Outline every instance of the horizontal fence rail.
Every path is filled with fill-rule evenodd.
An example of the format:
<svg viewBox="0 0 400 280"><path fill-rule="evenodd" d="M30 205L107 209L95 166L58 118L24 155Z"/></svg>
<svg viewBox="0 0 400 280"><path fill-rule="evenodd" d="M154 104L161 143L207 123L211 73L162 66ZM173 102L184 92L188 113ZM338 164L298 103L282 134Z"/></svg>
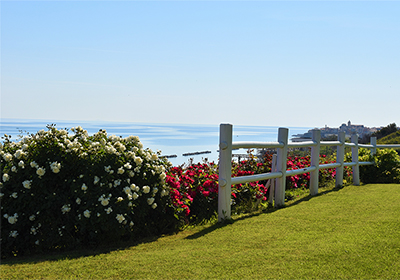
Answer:
<svg viewBox="0 0 400 280"><path fill-rule="evenodd" d="M286 177L306 173L310 173L310 194L314 195L318 194L319 169L336 168L336 174L335 183L337 187L343 184L343 173L344 167L352 166L353 172L353 185L360 185L359 174L359 165L373 165L375 162L358 162L358 148L364 148L371 149L371 153L375 154L377 148L400 148L400 144L382 145L376 145L376 137L371 137L371 145L358 144L358 137L355 133L351 137L351 143L345 143L345 132L339 132L337 141L321 141L321 131L316 129L312 134L312 141L288 143L288 128L278 128L278 142L232 142L232 132L233 128L231 124L220 124L219 165L219 183L218 206L218 220L230 219L231 215L231 185L264 180L271 180L275 178L276 182L272 181L271 188L273 192L273 199L269 199L270 202L275 201L275 207L284 206L285 194ZM232 150L241 148L249 149L254 148L266 149L271 148L277 149L277 153L274 156L272 167L272 172L260 174L236 177L232 177ZM287 170L287 154L288 148L299 148L302 147L311 147L311 166L306 168ZM319 164L320 146L337 146L337 151L336 162L327 164ZM344 151L345 147L351 147L352 162L344 162Z"/></svg>
<svg viewBox="0 0 400 280"><path fill-rule="evenodd" d="M277 142L234 142L236 143L232 143L232 149L249 148L281 148L285 145L284 144Z"/></svg>

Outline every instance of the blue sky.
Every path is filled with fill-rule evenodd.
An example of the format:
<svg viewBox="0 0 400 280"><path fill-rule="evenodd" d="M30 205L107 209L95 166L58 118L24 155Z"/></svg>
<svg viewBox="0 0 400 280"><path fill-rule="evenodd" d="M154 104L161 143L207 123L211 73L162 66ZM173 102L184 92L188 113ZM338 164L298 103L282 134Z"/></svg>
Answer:
<svg viewBox="0 0 400 280"><path fill-rule="evenodd" d="M337 127L351 119L352 123L370 126L382 126L394 122L400 126L400 1L394 1L182 1L1 1L1 118L138 122L155 123L214 124L227 123L246 125L320 127L325 125Z"/></svg>

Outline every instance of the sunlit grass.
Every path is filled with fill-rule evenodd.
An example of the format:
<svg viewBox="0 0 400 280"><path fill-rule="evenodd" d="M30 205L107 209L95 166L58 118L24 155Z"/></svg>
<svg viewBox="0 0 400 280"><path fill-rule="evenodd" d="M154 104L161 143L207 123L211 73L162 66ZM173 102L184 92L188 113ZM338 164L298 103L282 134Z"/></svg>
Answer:
<svg viewBox="0 0 400 280"><path fill-rule="evenodd" d="M5 260L1 266L1 279L25 278L44 279L126 279L130 278L141 279L210 279L214 278L255 279L275 278L286 279L312 278L325 279L341 279L345 278L366 279L400 279L400 185L376 185L350 186L342 189L329 191L320 190L322 194L312 198L302 195L303 199L288 203L287 207L267 213L236 217L232 223L224 225L214 224L189 228L179 234L164 237L119 250L90 252L70 252L62 255L42 256L27 259Z"/></svg>

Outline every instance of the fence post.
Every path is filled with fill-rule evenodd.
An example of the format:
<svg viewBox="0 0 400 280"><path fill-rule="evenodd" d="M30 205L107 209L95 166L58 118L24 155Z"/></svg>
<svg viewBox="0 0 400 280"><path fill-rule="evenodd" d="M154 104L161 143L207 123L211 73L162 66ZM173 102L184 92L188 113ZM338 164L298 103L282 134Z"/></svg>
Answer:
<svg viewBox="0 0 400 280"><path fill-rule="evenodd" d="M371 149L371 154L373 157L376 153L377 147L376 149L377 142L377 138L375 137L371 137L370 140L370 144L374 146L375 147Z"/></svg>
<svg viewBox="0 0 400 280"><path fill-rule="evenodd" d="M270 179L271 181L269 197L269 203L273 203L275 199L275 183L276 179ZM271 166L271 172L276 172L276 163L277 155L275 154L273 154Z"/></svg>
<svg viewBox="0 0 400 280"><path fill-rule="evenodd" d="M315 166L316 170L310 172L310 195L314 195L318 194L319 174L319 163L320 149L321 131L316 129L312 131L312 140L317 143L316 146L312 146L311 149L311 166Z"/></svg>
<svg viewBox="0 0 400 280"><path fill-rule="evenodd" d="M357 164L353 166L353 184L357 186L361 185L360 184L359 173L359 168L358 149L358 135L355 133L354 132L351 136L351 142L355 144L355 146L351 148L352 150L352 162L354 162Z"/></svg>
<svg viewBox="0 0 400 280"><path fill-rule="evenodd" d="M343 185L343 181L344 165L343 167L344 162L345 142L345 133L344 131L340 131L338 135L338 141L341 142L341 145L338 145L337 148L337 153L336 162L341 164L341 166L336 168L336 179L335 177L336 183L336 187L342 186Z"/></svg>
<svg viewBox="0 0 400 280"><path fill-rule="evenodd" d="M218 206L218 221L222 221L224 219L231 219L231 181L232 147L232 124L221 124L220 127L219 159L219 175Z"/></svg>
<svg viewBox="0 0 400 280"><path fill-rule="evenodd" d="M287 166L287 160L288 128L279 128L278 133L278 141L284 145L282 148L277 148L277 164L276 166L277 172L281 172L284 176L277 178L276 182L275 191L275 207L279 207L284 205L285 199L286 174Z"/></svg>

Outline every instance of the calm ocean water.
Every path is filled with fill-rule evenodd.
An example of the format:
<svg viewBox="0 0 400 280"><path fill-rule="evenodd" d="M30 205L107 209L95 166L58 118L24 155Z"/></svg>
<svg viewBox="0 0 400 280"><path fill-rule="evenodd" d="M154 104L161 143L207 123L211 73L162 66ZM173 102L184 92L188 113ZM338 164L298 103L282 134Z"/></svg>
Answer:
<svg viewBox="0 0 400 280"><path fill-rule="evenodd" d="M18 140L18 134L35 133L42 129L46 130L46 124L55 123L57 128L61 129L81 126L88 131L89 135L97 132L101 129L106 130L109 135L115 135L125 137L131 135L139 136L139 137L145 148L149 148L154 151L161 150L163 155L178 155L174 158L169 158L170 162L175 165L186 163L192 158L194 162L202 162L205 157L210 161L218 161L219 124L213 125L160 124L142 123L106 122L64 121L30 120L14 119L1 119L0 128L0 136L5 134L12 135L12 140ZM249 126L233 125L233 141L277 141L278 126ZM289 127L289 137L306 132L312 127ZM186 153L202 152L203 151L211 151L211 153L191 156L182 156ZM240 150L233 153L246 154L245 150Z"/></svg>

